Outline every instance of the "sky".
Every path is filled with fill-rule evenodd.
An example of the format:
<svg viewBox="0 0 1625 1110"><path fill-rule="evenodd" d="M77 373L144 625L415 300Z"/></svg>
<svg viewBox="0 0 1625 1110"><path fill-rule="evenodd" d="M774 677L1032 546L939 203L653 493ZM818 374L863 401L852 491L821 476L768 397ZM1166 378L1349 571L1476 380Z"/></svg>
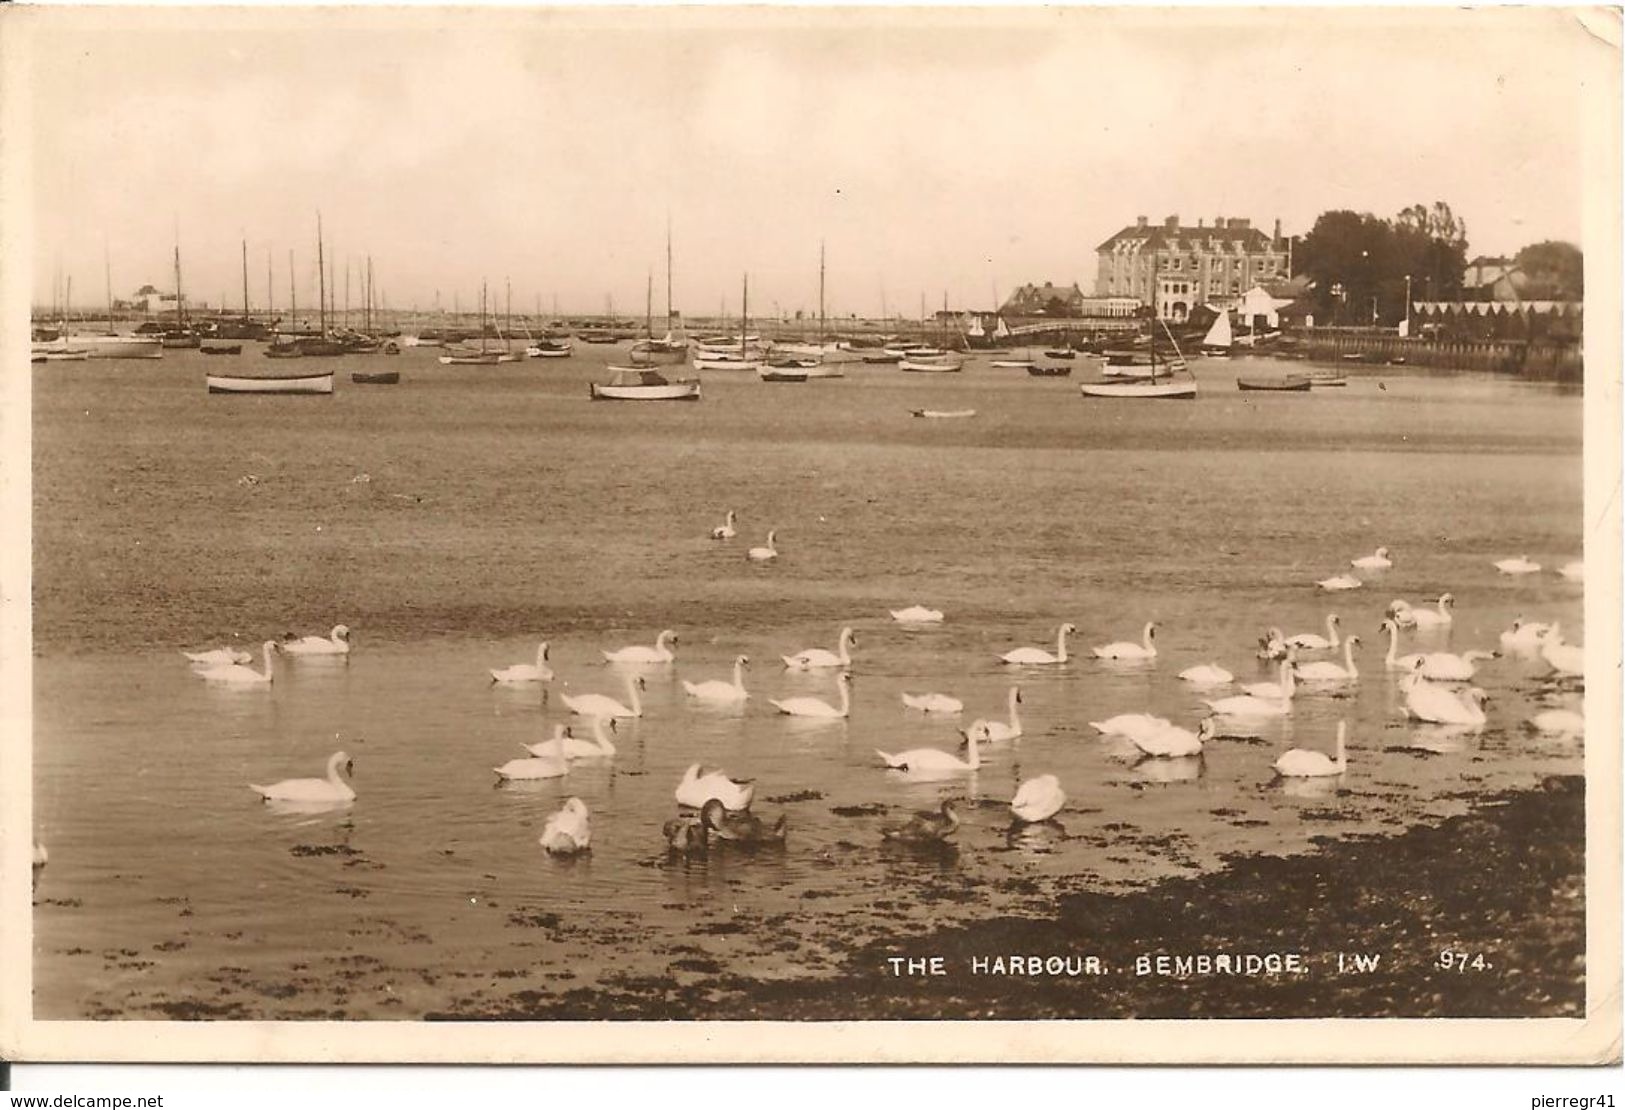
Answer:
<svg viewBox="0 0 1625 1110"><path fill-rule="evenodd" d="M339 286L371 256L377 290L393 309L476 308L484 281L494 310L533 311L641 315L651 273L656 315L664 310L667 221L674 250L674 306L694 316L738 311L743 275L750 274L752 315L817 310L820 244L826 253L830 315L986 307L1022 282L1094 283L1095 246L1138 216L1239 217L1301 235L1328 208L1392 215L1409 204L1446 200L1467 223L1472 254L1504 254L1544 238L1581 242L1586 133L1581 114L1616 53L1570 14L1554 10L891 9L678 10L64 11L36 10L14 45L29 66L22 146L36 304L71 276L76 305L104 305L107 269L118 297L146 282L170 290L178 242L188 297L240 307L245 239L251 306L287 305L292 275L301 306L315 305L317 213Z"/></svg>

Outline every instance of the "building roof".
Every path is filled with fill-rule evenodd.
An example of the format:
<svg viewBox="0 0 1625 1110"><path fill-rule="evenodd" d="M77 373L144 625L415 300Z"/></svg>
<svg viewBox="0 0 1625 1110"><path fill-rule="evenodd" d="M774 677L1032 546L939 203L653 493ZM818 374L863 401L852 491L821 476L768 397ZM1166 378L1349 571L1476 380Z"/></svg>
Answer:
<svg viewBox="0 0 1625 1110"><path fill-rule="evenodd" d="M1179 224L1174 216L1158 224L1128 225L1096 247L1097 252L1113 250L1119 244L1138 244L1141 250L1195 251L1205 249L1212 242L1234 250L1237 244L1246 251L1262 251L1268 248L1272 240L1264 231L1250 226L1249 221L1219 218L1213 226L1199 225L1194 227Z"/></svg>

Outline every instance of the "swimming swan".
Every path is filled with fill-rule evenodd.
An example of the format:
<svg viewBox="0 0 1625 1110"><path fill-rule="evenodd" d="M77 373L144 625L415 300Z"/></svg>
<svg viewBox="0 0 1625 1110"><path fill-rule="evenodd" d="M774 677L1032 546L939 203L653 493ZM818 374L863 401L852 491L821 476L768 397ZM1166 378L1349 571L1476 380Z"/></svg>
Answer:
<svg viewBox="0 0 1625 1110"><path fill-rule="evenodd" d="M1340 647L1339 630L1340 621L1336 614L1329 614L1325 621L1328 635L1324 637L1314 633L1297 634L1287 638L1285 642L1288 646L1307 651L1330 650Z"/></svg>
<svg viewBox="0 0 1625 1110"><path fill-rule="evenodd" d="M906 822L881 824L880 831L883 839L902 843L931 843L943 841L957 829L960 823L954 800L948 799L941 804L940 812L919 812Z"/></svg>
<svg viewBox="0 0 1625 1110"><path fill-rule="evenodd" d="M1515 619L1511 627L1499 635L1501 649L1522 654L1533 654L1538 652L1552 626L1544 622L1527 621L1521 616Z"/></svg>
<svg viewBox="0 0 1625 1110"><path fill-rule="evenodd" d="M1447 592L1440 595L1437 602L1437 609L1412 609L1411 614L1417 628L1434 628L1453 625L1453 615L1449 610L1454 600L1453 595Z"/></svg>
<svg viewBox="0 0 1625 1110"><path fill-rule="evenodd" d="M1066 639L1068 635L1077 632L1076 626L1070 623L1061 624L1058 632L1056 653L1052 654L1042 648L1026 647L1015 649L1000 656L1004 663L1019 665L1041 665L1064 664L1067 660Z"/></svg>
<svg viewBox="0 0 1625 1110"><path fill-rule="evenodd" d="M575 737L571 729L562 724L555 724L553 737L545 742L521 745L534 757L545 759L563 759L567 761L580 759L611 758L617 754L617 750L604 732L606 718L592 717L594 737L591 741ZM611 718L606 721L611 729L616 729L615 719Z"/></svg>
<svg viewBox="0 0 1625 1110"><path fill-rule="evenodd" d="M525 684L551 681L555 674L546 663L550 650L548 641L543 641L539 646L534 664L518 664L502 669L493 669L489 671L492 682L502 684Z"/></svg>
<svg viewBox="0 0 1625 1110"><path fill-rule="evenodd" d="M1339 591L1356 589L1362 587L1362 582L1353 576L1344 574L1317 581L1316 585L1325 591Z"/></svg>
<svg viewBox="0 0 1625 1110"><path fill-rule="evenodd" d="M1406 691L1405 702L1407 713L1413 719L1436 724L1463 725L1475 728L1482 727L1487 719L1482 707L1487 696L1483 690L1476 688L1469 689L1461 698L1448 689L1424 680L1413 683Z"/></svg>
<svg viewBox="0 0 1625 1110"><path fill-rule="evenodd" d="M1526 725L1536 731L1550 735L1567 735L1578 736L1584 734L1584 719L1582 714L1573 710L1563 709L1549 709L1537 713L1526 721Z"/></svg>
<svg viewBox="0 0 1625 1110"><path fill-rule="evenodd" d="M1291 712L1293 684L1292 672L1294 668L1288 667L1282 679L1282 695L1273 697L1259 697L1252 695L1243 695L1205 701L1212 713L1219 716L1263 718L1285 716Z"/></svg>
<svg viewBox="0 0 1625 1110"><path fill-rule="evenodd" d="M251 653L242 650L227 647L199 652L181 652L191 663L199 665L221 665L244 664L251 662L253 657Z"/></svg>
<svg viewBox="0 0 1625 1110"><path fill-rule="evenodd" d="M910 694L905 692L900 695L905 707L928 713L955 714L963 711L963 702L959 699L940 693Z"/></svg>
<svg viewBox="0 0 1625 1110"><path fill-rule="evenodd" d="M1252 697L1270 699L1291 699L1295 691L1295 661L1290 657L1281 661L1277 680L1273 682L1262 682L1246 684L1242 688L1244 694Z"/></svg>
<svg viewBox="0 0 1625 1110"><path fill-rule="evenodd" d="M340 767L348 775L353 773L353 764L345 751L337 751L328 759L325 778L309 778L284 780L268 786L249 784L249 788L268 801L307 803L341 803L353 800L356 796L355 792L339 775Z"/></svg>
<svg viewBox="0 0 1625 1110"><path fill-rule="evenodd" d="M1018 706L1021 700L1020 686L1011 686L1008 695L1009 722L983 719L978 719L961 733L968 740L973 736L979 741L988 742L1018 739L1023 733L1018 714Z"/></svg>
<svg viewBox="0 0 1625 1110"><path fill-rule="evenodd" d="M787 668L802 670L850 666L851 662L849 648L855 644L855 635L851 627L844 627L840 633L837 652L832 652L821 648L807 649L795 655L782 657Z"/></svg>
<svg viewBox="0 0 1625 1110"><path fill-rule="evenodd" d="M1213 718L1209 717L1201 721L1196 732L1166 722L1162 728L1129 738L1145 756L1153 758L1180 759L1201 755L1205 742L1214 736L1215 728Z"/></svg>
<svg viewBox="0 0 1625 1110"><path fill-rule="evenodd" d="M1171 726L1170 720L1147 714L1133 713L1129 714L1119 714L1105 720L1089 722L1100 734L1122 736L1132 740L1137 737L1149 735Z"/></svg>
<svg viewBox="0 0 1625 1110"><path fill-rule="evenodd" d="M1541 565L1531 561L1525 555L1514 558L1508 558L1496 561L1493 565L1503 574L1514 575L1534 573L1541 570Z"/></svg>
<svg viewBox="0 0 1625 1110"><path fill-rule="evenodd" d="M697 762L688 767L675 791L675 798L680 805L700 810L712 799L718 799L725 809L737 811L748 808L754 796L754 784L752 780L733 779L720 769L705 768Z"/></svg>
<svg viewBox="0 0 1625 1110"><path fill-rule="evenodd" d="M1158 655L1153 642L1157 626L1156 622L1147 622L1144 627L1142 642L1137 644L1132 642L1122 641L1092 648L1095 658L1126 661L1137 661L1153 659Z"/></svg>
<svg viewBox="0 0 1625 1110"><path fill-rule="evenodd" d="M748 551L747 556L750 560L760 562L776 559L778 555L775 545L776 531L770 531L768 535L764 546L754 547Z"/></svg>
<svg viewBox="0 0 1625 1110"><path fill-rule="evenodd" d="M1274 661L1286 658L1290 650L1283 633L1279 628L1273 627L1266 630L1266 634L1258 639L1259 648L1255 655L1258 659L1269 661Z"/></svg>
<svg viewBox="0 0 1625 1110"><path fill-rule="evenodd" d="M1358 569L1367 570L1384 570L1392 567L1389 549L1384 546L1377 548L1373 554L1352 559L1350 565Z"/></svg>
<svg viewBox="0 0 1625 1110"><path fill-rule="evenodd" d="M263 671L257 671L243 663L212 666L195 672L204 681L238 685L268 685L274 679L272 658L280 650L274 641L265 641L262 645Z"/></svg>
<svg viewBox="0 0 1625 1110"><path fill-rule="evenodd" d="M561 855L571 855L590 849L590 832L589 813L586 806L579 798L571 797L566 800L561 808L547 818L543 832L537 843L550 854Z"/></svg>
<svg viewBox="0 0 1625 1110"><path fill-rule="evenodd" d="M943 611L931 609L917 604L904 609L888 611L896 622L908 624L929 623L941 623L944 619Z"/></svg>
<svg viewBox="0 0 1625 1110"><path fill-rule="evenodd" d="M1201 686L1215 686L1229 683L1234 680L1234 674L1216 664L1201 664L1186 669L1177 676L1182 680Z"/></svg>
<svg viewBox="0 0 1625 1110"><path fill-rule="evenodd" d="M1050 819L1065 805L1066 796L1054 774L1045 774L1027 780L1020 785L1010 805L1011 811L1018 821L1029 823L1038 823Z"/></svg>
<svg viewBox="0 0 1625 1110"><path fill-rule="evenodd" d="M837 677L840 705L839 709L818 698L803 696L781 700L769 699L770 703L783 714L802 717L831 719L848 717L850 713L850 675L843 671Z"/></svg>
<svg viewBox="0 0 1625 1110"><path fill-rule="evenodd" d="M923 775L974 773L981 765L977 738L973 733L965 737L969 748L966 758L960 758L956 753L930 748L913 749L893 754L876 749L876 753L888 768Z"/></svg>
<svg viewBox="0 0 1625 1110"><path fill-rule="evenodd" d="M350 651L349 635L351 630L344 624L335 625L328 637L310 636L286 639L280 646L282 651L296 655L347 655Z"/></svg>
<svg viewBox="0 0 1625 1110"><path fill-rule="evenodd" d="M654 664L674 662L675 654L667 644L676 644L678 638L675 632L669 629L660 632L653 647L641 645L630 646L613 651L605 651L601 652L607 663L647 663Z"/></svg>
<svg viewBox="0 0 1625 1110"><path fill-rule="evenodd" d="M727 510L724 524L711 530L712 539L726 540L734 538L738 534L735 527L736 515L733 509Z"/></svg>
<svg viewBox="0 0 1625 1110"><path fill-rule="evenodd" d="M599 694L573 695L564 695L562 699L572 712L580 716L619 718L638 718L644 715L638 692L646 687L642 676L627 675L625 682L630 707L607 696Z"/></svg>
<svg viewBox="0 0 1625 1110"><path fill-rule="evenodd" d="M1393 620L1397 627L1408 629L1416 626L1414 610L1405 599L1395 599L1388 607L1386 612L1389 619Z"/></svg>
<svg viewBox="0 0 1625 1110"><path fill-rule="evenodd" d="M1584 582L1584 562L1579 560L1568 562L1557 571L1562 577L1571 581Z"/></svg>
<svg viewBox="0 0 1625 1110"><path fill-rule="evenodd" d="M1273 764L1276 773L1283 777L1325 777L1343 774L1347 770L1346 733L1346 721L1340 720L1338 724L1334 758L1328 757L1322 752L1300 748L1293 748L1283 753Z"/></svg>
<svg viewBox="0 0 1625 1110"><path fill-rule="evenodd" d="M743 684L743 670L750 660L744 655L738 655L734 661L733 681L713 680L697 683L683 680L683 686L690 697L712 704L734 704L746 700L749 696Z"/></svg>
<svg viewBox="0 0 1625 1110"><path fill-rule="evenodd" d="M1361 643L1359 635L1350 635L1344 642L1344 661L1343 665L1328 661L1320 661L1296 664L1288 673L1294 676L1296 680L1307 682L1353 682L1358 680L1358 672L1353 659L1354 648Z"/></svg>
<svg viewBox="0 0 1625 1110"><path fill-rule="evenodd" d="M1541 656L1558 674L1573 677L1584 677L1584 650L1582 646L1565 643L1562 638L1559 625L1554 623L1548 631L1542 642Z"/></svg>
<svg viewBox="0 0 1625 1110"><path fill-rule="evenodd" d="M539 780L563 777L568 773L568 761L558 754L544 758L533 757L511 760L500 766L492 768L501 781L517 780Z"/></svg>

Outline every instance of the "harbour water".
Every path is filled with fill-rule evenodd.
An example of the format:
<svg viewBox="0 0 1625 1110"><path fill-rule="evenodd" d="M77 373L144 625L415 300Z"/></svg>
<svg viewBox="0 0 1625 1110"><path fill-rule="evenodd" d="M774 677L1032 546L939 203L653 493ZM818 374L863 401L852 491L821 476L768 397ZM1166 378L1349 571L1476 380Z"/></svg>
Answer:
<svg viewBox="0 0 1625 1110"><path fill-rule="evenodd" d="M162 362L50 364L34 372L36 518L34 828L51 853L34 901L38 1018L457 1016L623 991L657 999L647 1017L682 1017L685 995L723 996L737 980L830 981L860 944L911 945L939 925L1043 914L1066 891L1129 889L1222 867L1227 856L1310 852L1317 838L1390 834L1554 775L1582 772L1582 746L1525 730L1531 712L1573 700L1551 690L1540 662L1508 657L1481 666L1490 722L1480 733L1451 734L1405 722L1377 626L1388 601L1454 595L1456 622L1444 633L1406 635L1402 650L1489 648L1516 616L1554 621L1583 643L1582 589L1553 572L1581 554L1580 396L1550 385L1394 368L1358 368L1346 388L1285 396L1236 392L1232 375L1285 368L1245 359L1195 365L1204 393L1192 404L1084 401L1073 379L1034 379L972 360L963 374L920 376L853 364L846 378L786 386L709 373L699 405L611 405L586 400L610 353L580 347L569 362L441 368L427 350L400 356L400 387L350 387L344 359L335 398L207 397L195 353L166 352ZM1154 712L1194 729L1209 696L1175 677L1187 665L1217 661L1248 682L1272 675L1253 655L1264 628L1319 632L1330 611L1362 639L1355 687L1300 691L1289 718L1213 741L1200 761L1146 761L1088 724L1120 712ZM562 693L624 694L625 668L604 665L599 650L648 642L666 627L679 633L676 663L645 669L644 716L613 733L618 755L535 785L497 785L493 769L568 719ZM660 833L684 767L697 761L756 781L756 814L790 821L784 849L668 859ZM280 659L269 689L221 690L197 680L177 650L324 632L338 621L355 628L349 661ZM983 747L980 771L950 781L916 782L884 769L874 749L953 748L971 719L1004 716L1010 685L1021 686L1022 739ZM781 717L768 698L836 695L830 672L787 673L779 656L834 644L842 626L855 629L851 717L825 724ZM316 775L339 747L354 757L356 802L339 812L285 814L261 803L245 784ZM957 851L902 851L882 844L880 824L965 798ZM1349 771L1327 782L1282 783L1270 766L1287 746L1331 749L1339 720L1349 726ZM573 795L592 811L592 853L569 862L546 857L535 843L547 815ZM1013 832L1007 805L1019 780L1055 773L1070 799L1054 823ZM736 654L750 656L742 711L696 708L679 681L727 678ZM1079 626L1066 666L1012 669L996 657L1013 646L1049 646L1061 621ZM1326 595L1313 584L1383 544L1396 562L1357 591ZM558 677L541 689L493 687L486 669L531 660L545 638ZM1127 666L1091 659L1090 645L1138 637L1145 620L1160 622L1156 662ZM902 692L944 691L966 702L958 719L904 710ZM945 611L941 626L905 628L887 613L917 603ZM1502 576L1491 562L1523 553L1546 565L1537 575ZM764 567L743 557L774 528L783 555ZM708 538L727 508L740 512L738 540ZM914 419L919 408L976 410L963 420Z"/></svg>

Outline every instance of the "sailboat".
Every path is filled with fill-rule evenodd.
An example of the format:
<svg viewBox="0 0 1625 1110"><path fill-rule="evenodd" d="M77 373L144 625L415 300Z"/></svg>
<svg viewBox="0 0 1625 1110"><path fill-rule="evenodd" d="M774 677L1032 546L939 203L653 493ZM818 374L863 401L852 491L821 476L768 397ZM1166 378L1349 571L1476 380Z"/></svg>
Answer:
<svg viewBox="0 0 1625 1110"><path fill-rule="evenodd" d="M1145 377L1092 383L1080 383L1082 396L1101 398L1183 399L1194 399L1197 391L1196 381L1189 373L1165 322L1159 319L1156 312L1156 267L1154 258L1152 270L1152 286L1149 363ZM1156 344L1156 328L1162 326L1174 350L1174 359L1159 362ZM1143 369L1139 367L1108 367L1104 372L1109 375L1111 370L1134 371ZM1184 373L1184 378L1176 379L1173 375L1176 370ZM1159 367L1166 376L1159 380Z"/></svg>
<svg viewBox="0 0 1625 1110"><path fill-rule="evenodd" d="M939 346L934 348L916 346L900 349L901 355L897 365L900 370L908 372L931 373L960 372L963 368L963 359L948 350L946 329L947 325L947 300L945 292L944 300L943 327ZM922 335L924 310L922 297Z"/></svg>
<svg viewBox="0 0 1625 1110"><path fill-rule="evenodd" d="M1230 356L1233 343L1231 324L1228 310L1221 309L1202 342L1202 354L1214 358L1226 358Z"/></svg>
<svg viewBox="0 0 1625 1110"><path fill-rule="evenodd" d="M487 349L487 289L482 281L479 348L475 350L461 345L447 348L447 353L439 356L438 361L444 365L494 365L504 361L504 351ZM515 361L511 356L505 361Z"/></svg>
<svg viewBox="0 0 1625 1110"><path fill-rule="evenodd" d="M857 357L844 344L828 339L825 293L826 268L824 246L820 243L819 301L819 325L817 341L773 345L769 364L784 369L804 369L807 378L837 378L845 376L842 363L855 361Z"/></svg>
<svg viewBox="0 0 1625 1110"><path fill-rule="evenodd" d="M334 372L329 364L326 368L289 367L241 364L228 371L206 374L206 384L209 393L233 393L331 395L334 390ZM322 336L297 338L285 343L279 341L265 348L264 355L274 359L301 359L307 355L325 355L342 353L340 346L326 337L325 300L325 277L322 281L323 312L322 316L323 332ZM324 259L320 217L318 213L318 263L320 268ZM290 284L293 276L292 255L290 251Z"/></svg>
<svg viewBox="0 0 1625 1110"><path fill-rule="evenodd" d="M765 367L760 348L756 345L759 337L750 334L748 324L748 274L744 280L738 350L726 349L702 342L697 348L691 364L696 370L732 370L761 372Z"/></svg>
<svg viewBox="0 0 1625 1110"><path fill-rule="evenodd" d="M147 335L120 335L114 329L114 308L110 272L110 261L104 253L104 264L107 276L108 327L106 333L97 335L75 333L62 335L51 341L34 345L33 352L44 356L41 361L97 359L161 358L164 345L160 337Z"/></svg>
<svg viewBox="0 0 1625 1110"><path fill-rule="evenodd" d="M182 290L180 257L177 232L177 241L174 254L174 266L176 282L176 300L177 326L163 333L162 348L198 348L201 344L200 338L189 325L186 314L184 296Z"/></svg>

